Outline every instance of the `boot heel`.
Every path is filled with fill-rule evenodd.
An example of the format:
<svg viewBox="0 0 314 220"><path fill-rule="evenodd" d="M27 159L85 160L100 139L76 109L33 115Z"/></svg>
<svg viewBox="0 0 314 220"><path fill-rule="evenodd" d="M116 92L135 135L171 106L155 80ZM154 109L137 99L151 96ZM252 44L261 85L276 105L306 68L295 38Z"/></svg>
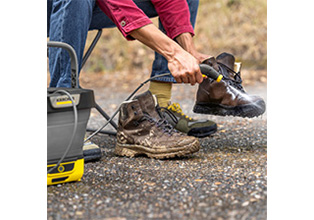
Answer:
<svg viewBox="0 0 314 220"><path fill-rule="evenodd" d="M115 148L115 152L114 152L115 154L121 156L134 157L139 154L138 153L138 152L134 150L132 150L122 146L118 143L117 143Z"/></svg>
<svg viewBox="0 0 314 220"><path fill-rule="evenodd" d="M212 106L204 105L195 104L193 110L194 113L204 114L217 115L223 116L232 115L234 114L229 113L234 111L233 108L224 109L223 107L212 105L214 104L210 105Z"/></svg>
<svg viewBox="0 0 314 220"><path fill-rule="evenodd" d="M205 114L210 114L214 113L211 111L213 110L209 108L209 107L201 105L195 104L193 110L194 113Z"/></svg>

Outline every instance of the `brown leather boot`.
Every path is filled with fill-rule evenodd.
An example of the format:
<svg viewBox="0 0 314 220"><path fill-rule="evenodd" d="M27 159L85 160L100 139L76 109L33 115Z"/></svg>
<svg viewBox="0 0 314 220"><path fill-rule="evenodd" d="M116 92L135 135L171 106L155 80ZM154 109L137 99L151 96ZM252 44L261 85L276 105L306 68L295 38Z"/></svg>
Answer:
<svg viewBox="0 0 314 220"><path fill-rule="evenodd" d="M198 151L200 148L199 140L194 137L188 136L182 133L177 132L156 110L156 101L149 91L148 91L138 96L133 100L125 102L121 105L119 119L117 137L117 143L115 149L116 155L133 157L139 155L145 154L149 157L159 159L170 158L177 156L185 156Z"/></svg>
<svg viewBox="0 0 314 220"><path fill-rule="evenodd" d="M202 62L212 66L220 72L225 77L219 82L210 79L206 79L200 84L197 92L196 103L193 110L196 113L218 115L225 116L229 115L233 116L246 117L250 118L261 115L265 112L265 102L261 97L247 94L241 85L242 81L240 74L240 71L235 73L234 69L235 59L233 55L227 53L221 53L216 59L211 58Z"/></svg>

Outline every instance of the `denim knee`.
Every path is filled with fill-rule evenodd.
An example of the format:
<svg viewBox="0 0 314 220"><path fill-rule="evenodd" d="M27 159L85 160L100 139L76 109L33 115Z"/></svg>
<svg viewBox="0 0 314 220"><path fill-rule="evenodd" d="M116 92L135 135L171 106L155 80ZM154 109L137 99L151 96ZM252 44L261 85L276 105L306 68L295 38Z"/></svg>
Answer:
<svg viewBox="0 0 314 220"><path fill-rule="evenodd" d="M73 47L77 54L79 62L79 70L80 68L88 30L92 16L92 12L95 5L95 0L83 0L85 1L77 0L48 0L48 18L48 34L51 41L58 41L67 43ZM71 74L70 59L67 52L59 48L49 48L49 67L51 78L50 87L70 87L71 83L69 79Z"/></svg>

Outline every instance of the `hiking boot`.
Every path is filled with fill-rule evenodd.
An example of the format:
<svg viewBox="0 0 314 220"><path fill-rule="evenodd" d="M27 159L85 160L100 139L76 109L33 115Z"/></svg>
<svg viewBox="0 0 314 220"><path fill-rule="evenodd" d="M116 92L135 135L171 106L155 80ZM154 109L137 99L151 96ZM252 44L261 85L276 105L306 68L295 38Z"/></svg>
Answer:
<svg viewBox="0 0 314 220"><path fill-rule="evenodd" d="M139 155L145 155L152 158L161 159L185 156L196 152L200 149L200 145L198 139L186 135L177 131L168 123L166 119L162 117L156 109L157 101L148 91L138 96L133 100L122 103L120 110L117 135L117 143L115 149L116 155L133 157Z"/></svg>
<svg viewBox="0 0 314 220"><path fill-rule="evenodd" d="M223 79L219 82L208 78L203 80L199 87L197 92L196 103L193 110L196 113L218 115L225 116L229 115L233 116L246 117L252 118L260 115L265 112L265 102L261 97L247 94L241 84L242 82L240 70L234 72L235 60L233 55L226 53L221 53L216 59L212 58L204 61L203 63L213 66L216 69L218 69L219 73L223 75Z"/></svg>
<svg viewBox="0 0 314 220"><path fill-rule="evenodd" d="M178 103L174 103L170 105L170 102L167 108L161 107L160 108L163 115L172 126L179 131L185 133L190 136L200 137L198 138L206 137L216 132L217 130L217 126L215 122L208 120L197 120L190 117L184 114L179 104Z"/></svg>

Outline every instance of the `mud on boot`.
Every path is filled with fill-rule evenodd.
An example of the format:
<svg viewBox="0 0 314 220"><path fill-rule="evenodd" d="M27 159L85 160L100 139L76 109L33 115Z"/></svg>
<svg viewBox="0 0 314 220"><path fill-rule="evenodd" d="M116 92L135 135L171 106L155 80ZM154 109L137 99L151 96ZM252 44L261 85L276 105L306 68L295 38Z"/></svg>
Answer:
<svg viewBox="0 0 314 220"><path fill-rule="evenodd" d="M140 155L145 155L152 158L160 159L186 156L198 151L200 148L200 144L197 138L185 135L185 134L178 132L168 123L166 119L160 116L156 109L156 100L149 91L137 96L133 100L125 102L121 105L119 117L117 137L117 141L115 149L116 155L132 157Z"/></svg>

